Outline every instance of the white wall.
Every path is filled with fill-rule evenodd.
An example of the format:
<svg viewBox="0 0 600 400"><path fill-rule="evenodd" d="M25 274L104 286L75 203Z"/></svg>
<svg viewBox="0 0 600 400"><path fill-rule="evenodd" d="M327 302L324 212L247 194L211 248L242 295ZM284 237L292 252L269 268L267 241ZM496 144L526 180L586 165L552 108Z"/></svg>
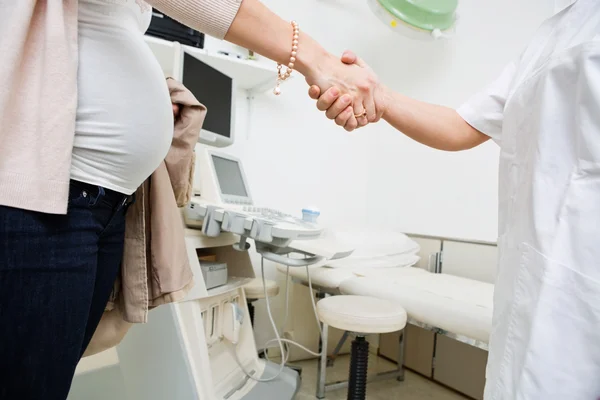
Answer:
<svg viewBox="0 0 600 400"><path fill-rule="evenodd" d="M470 151L458 153L445 153L426 148L397 133L389 126L381 124L368 131L372 139L369 184L369 207L387 210L374 219L375 226L399 229L407 232L492 241L497 239L497 167L498 147L491 142ZM501 1L461 0L460 5L460 21L455 39L448 42L420 43L394 36L382 26L373 28L369 40L380 42L380 46L364 46L364 58L368 60L384 82L394 89L414 98L455 108L493 80L506 64L518 54L541 21L552 13L552 3L545 0L507 0Z"/></svg>
<svg viewBox="0 0 600 400"><path fill-rule="evenodd" d="M251 124L246 131L248 112L243 103L238 114L238 140L228 151L242 157L253 186L253 193L258 203L272 205L289 212L298 212L303 206L314 205L322 210L322 222L336 226L354 227L366 224L409 232L495 241L497 228L497 146L490 142L472 151L457 153L444 153L427 148L405 137L383 122L349 134L321 115L306 94L307 87L302 76L297 76L285 85L281 96L275 97L269 92L257 95L251 103ZM553 12L553 3L547 0L461 0L460 5L460 21L455 39L428 43L412 41L396 34L377 20L364 0L307 0L300 2L265 0L266 4L283 17L299 21L301 29L314 37L336 55L350 47L369 63L386 85L406 95L426 101L456 107L495 78L505 64L518 54L541 21Z"/></svg>
<svg viewBox="0 0 600 400"><path fill-rule="evenodd" d="M358 227L367 225L416 233L495 241L497 228L497 147L490 142L475 150L459 153L446 153L432 150L409 140L383 122L349 134L324 117L306 95L307 86L302 77L296 74L294 79L283 85L283 94L277 98L268 92L255 96L250 105L250 112L243 103L237 113L238 136L235 145L225 150L243 158L256 203L296 213L307 204L318 207L322 210L321 222L334 227ZM347 48L354 50L373 67L382 81L395 90L422 100L455 107L492 80L510 60L518 54L541 21L552 13L553 5L549 0L462 0L459 5L461 18L456 37L450 41L427 43L411 41L396 34L380 23L363 0L304 0L299 2L264 0L267 5L284 18L298 21L302 30L314 37L333 53L340 54ZM257 314L257 341L259 345L272 336L264 310L264 304L259 303ZM281 316L283 294L273 302L276 315ZM270 266L266 277L281 279ZM258 273L258 258L254 258Z"/></svg>

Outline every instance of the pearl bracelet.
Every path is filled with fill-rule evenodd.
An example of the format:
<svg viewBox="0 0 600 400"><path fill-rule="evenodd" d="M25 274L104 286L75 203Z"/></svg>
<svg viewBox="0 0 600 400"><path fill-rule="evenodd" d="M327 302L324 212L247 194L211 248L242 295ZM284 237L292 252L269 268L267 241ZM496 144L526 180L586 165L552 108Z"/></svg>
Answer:
<svg viewBox="0 0 600 400"><path fill-rule="evenodd" d="M280 82L284 81L290 77L293 70L298 48L299 38L299 27L297 21L292 21L291 24L293 29L293 33L292 48L290 59L285 73L282 73L283 66L280 64L277 65L277 75L276 86L273 92L275 95L279 95L281 93Z"/></svg>

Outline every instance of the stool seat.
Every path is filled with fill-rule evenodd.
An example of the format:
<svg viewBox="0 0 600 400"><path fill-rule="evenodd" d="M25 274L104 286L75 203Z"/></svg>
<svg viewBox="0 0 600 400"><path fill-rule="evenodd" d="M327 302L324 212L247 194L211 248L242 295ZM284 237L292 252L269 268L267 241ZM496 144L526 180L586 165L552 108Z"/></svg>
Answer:
<svg viewBox="0 0 600 400"><path fill-rule="evenodd" d="M264 299L265 297L263 286L263 282L261 278L254 278L254 279L245 285L244 284L244 289L247 299L250 300ZM276 297L279 293L279 286L276 281L269 280L265 280L267 293L268 297Z"/></svg>
<svg viewBox="0 0 600 400"><path fill-rule="evenodd" d="M339 295L320 300L317 304L317 311L321 322L340 330L363 334L387 333L399 331L405 328L407 321L407 315L405 310L399 305L394 302L388 300L365 296Z"/></svg>

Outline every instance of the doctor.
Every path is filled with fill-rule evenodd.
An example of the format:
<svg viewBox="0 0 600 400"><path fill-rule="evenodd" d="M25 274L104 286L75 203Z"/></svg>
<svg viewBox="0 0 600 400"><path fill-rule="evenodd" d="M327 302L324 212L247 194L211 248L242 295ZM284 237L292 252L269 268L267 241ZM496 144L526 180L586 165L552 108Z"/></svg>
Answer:
<svg viewBox="0 0 600 400"><path fill-rule="evenodd" d="M541 25L525 52L508 66L496 81L457 110L426 104L386 90L376 99L377 114L363 117L353 111L349 101L333 88L322 94L313 86L310 91L320 110L326 110L328 117L350 130L353 124L364 125L382 118L409 137L433 148L454 151L472 148L491 138L501 146L499 188L499 267L494 297L494 312L485 393L485 400L525 400L550 399L595 400L600 398L600 0L579 0ZM344 61L365 68L369 68L350 52L343 55Z"/></svg>

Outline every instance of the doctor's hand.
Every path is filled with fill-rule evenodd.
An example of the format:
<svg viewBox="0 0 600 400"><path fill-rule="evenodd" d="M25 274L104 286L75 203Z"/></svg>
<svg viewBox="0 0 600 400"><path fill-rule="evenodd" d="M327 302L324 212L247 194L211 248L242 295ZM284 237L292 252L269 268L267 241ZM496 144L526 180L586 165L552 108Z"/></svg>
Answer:
<svg viewBox="0 0 600 400"><path fill-rule="evenodd" d="M368 112L362 117L360 112L361 108L356 106L355 99L349 94L345 93L335 86L323 91L316 85L312 85L309 90L309 96L317 101L317 108L322 111L325 111L328 118L335 120L336 124L344 127L347 131L351 131L355 129L380 120L385 110L383 98L384 93L378 80L369 66L351 51L346 51L341 57L342 62L355 68L359 68L363 70L373 77L374 86L372 89L372 96L369 103L365 108Z"/></svg>
<svg viewBox="0 0 600 400"><path fill-rule="evenodd" d="M332 56L322 61L311 73L306 75L306 80L311 86L309 93L313 99L320 98L316 106L322 111L326 111L327 118L335 120L338 125L343 126L346 130L351 131L370 122L374 122L381 118L381 113L376 108L376 99L381 96L379 80L372 70L351 52L345 52L341 62Z"/></svg>

